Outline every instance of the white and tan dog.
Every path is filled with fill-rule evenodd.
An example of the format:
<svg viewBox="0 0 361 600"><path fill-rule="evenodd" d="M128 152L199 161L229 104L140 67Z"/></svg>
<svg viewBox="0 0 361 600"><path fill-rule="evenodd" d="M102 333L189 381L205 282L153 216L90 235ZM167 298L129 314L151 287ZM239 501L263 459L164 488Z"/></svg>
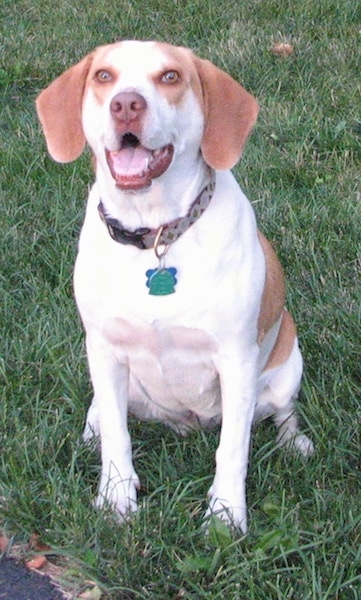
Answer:
<svg viewBox="0 0 361 600"><path fill-rule="evenodd" d="M258 233L253 209L229 171L238 160L258 114L258 102L227 74L192 54L191 50L156 42L127 41L100 47L54 81L38 98L37 106L50 154L59 163L76 160L87 141L95 157L96 180L90 192L75 270L75 295L86 332L86 346L94 392L84 436L101 435L102 467L98 506L107 501L123 516L136 509L136 491L140 482L133 466L131 442L127 426L128 411L138 417L160 420L182 432L190 428L222 423L207 517L213 513L246 532L246 478L252 420L272 415L279 429L278 443L295 447L305 456L312 452L312 442L299 431L293 403L299 389L302 372L302 360L292 318L284 308L284 285L281 267L268 241Z"/></svg>

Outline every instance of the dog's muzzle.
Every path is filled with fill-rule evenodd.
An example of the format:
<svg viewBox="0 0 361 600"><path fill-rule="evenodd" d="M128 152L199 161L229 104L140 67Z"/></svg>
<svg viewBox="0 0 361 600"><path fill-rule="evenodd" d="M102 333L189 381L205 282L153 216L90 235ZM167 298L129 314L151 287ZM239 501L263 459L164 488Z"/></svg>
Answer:
<svg viewBox="0 0 361 600"><path fill-rule="evenodd" d="M106 150L106 157L108 165L117 187L127 190L136 190L145 188L151 186L152 180L162 175L168 168L172 162L174 150L173 146L169 144L159 149L151 150L142 145L137 136L131 132L128 132L122 136L119 149L115 151Z"/></svg>

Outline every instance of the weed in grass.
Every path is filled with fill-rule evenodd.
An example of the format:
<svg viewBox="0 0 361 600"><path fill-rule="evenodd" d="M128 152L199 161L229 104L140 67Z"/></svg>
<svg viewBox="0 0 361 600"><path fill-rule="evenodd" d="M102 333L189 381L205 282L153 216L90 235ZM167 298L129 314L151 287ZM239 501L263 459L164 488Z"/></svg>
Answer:
<svg viewBox="0 0 361 600"><path fill-rule="evenodd" d="M361 262L360 151L361 139L359 55L361 20L360 4L354 0L217 2L162 0L82 3L18 0L4 0L1 7L3 32L0 42L1 124L0 157L1 290L0 425L0 519L4 527L23 538L38 530L54 552L71 558L74 569L101 583L104 598L114 599L325 600L357 600L361 594L361 518L360 437L361 406L360 347L361 336L359 276ZM253 433L248 489L250 528L247 538L239 537L215 521L207 537L201 526L205 498L212 476L218 432L198 432L183 440L159 425L131 421L134 456L142 482L141 509L131 522L120 527L112 514L92 509L99 469L97 449L82 445L80 438L86 407L91 395L80 325L72 296L72 272L87 187L93 176L87 155L72 165L56 165L47 156L32 104L38 91L95 46L122 38L160 39L189 46L232 74L260 99L260 119L235 173L253 202L262 230L272 239L287 273L289 306L296 319L305 361L305 376L299 405L304 427L316 443L316 455L306 462L275 449L273 427L263 422ZM275 42L291 42L295 52L282 59L269 52Z"/></svg>

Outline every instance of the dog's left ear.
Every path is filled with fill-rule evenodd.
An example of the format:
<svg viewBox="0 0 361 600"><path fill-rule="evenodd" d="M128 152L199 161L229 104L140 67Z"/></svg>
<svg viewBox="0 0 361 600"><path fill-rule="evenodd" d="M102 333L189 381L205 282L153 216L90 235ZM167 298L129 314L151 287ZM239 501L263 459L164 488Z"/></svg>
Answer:
<svg viewBox="0 0 361 600"><path fill-rule="evenodd" d="M240 158L246 141L256 121L259 109L257 100L230 76L208 61L192 56L200 78L203 94L205 121L205 128L201 148L204 159L209 166L218 170L226 170L232 168Z"/></svg>

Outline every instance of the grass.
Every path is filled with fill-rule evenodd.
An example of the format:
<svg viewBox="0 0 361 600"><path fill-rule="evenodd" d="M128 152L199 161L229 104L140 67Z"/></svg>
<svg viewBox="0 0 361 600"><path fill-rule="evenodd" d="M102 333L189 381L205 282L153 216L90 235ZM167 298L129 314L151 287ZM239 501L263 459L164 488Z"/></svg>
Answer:
<svg viewBox="0 0 361 600"><path fill-rule="evenodd" d="M360 237L361 233L360 156L361 132L359 59L361 5L353 0L283 0L250 0L225 2L196 0L103 1L82 3L17 0L2 0L1 76L1 255L0 524L17 539L25 539L37 530L57 555L70 557L74 572L99 582L105 600L139 599L355 600L361 596L361 508L360 451L361 390L360 363ZM306 462L274 449L274 430L267 422L254 431L248 485L250 528L247 538L238 537L215 521L207 538L201 528L205 497L212 475L218 432L198 432L183 440L160 425L131 421L135 460L143 486L140 499L141 509L132 522L119 528L111 514L92 509L99 471L97 450L82 445L81 432L91 393L83 345L83 337L72 294L72 270L88 184L92 177L88 156L64 167L49 160L34 112L34 99L39 90L95 46L121 38L157 38L189 46L232 74L259 98L262 110L243 160L234 171L254 204L261 228L274 243L288 275L288 304L297 320L306 368L300 403L303 427L316 443L316 455ZM292 42L295 52L285 59L270 53L273 42Z"/></svg>

